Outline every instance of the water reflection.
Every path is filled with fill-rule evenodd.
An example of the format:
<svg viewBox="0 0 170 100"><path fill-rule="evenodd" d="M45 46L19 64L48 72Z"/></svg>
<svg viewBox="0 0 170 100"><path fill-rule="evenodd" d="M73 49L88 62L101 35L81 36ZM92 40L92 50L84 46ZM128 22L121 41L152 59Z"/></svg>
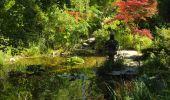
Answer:
<svg viewBox="0 0 170 100"><path fill-rule="evenodd" d="M102 94L98 91L97 92L95 81L94 83L95 73L90 69L78 69L63 73L52 72L51 69L38 65L32 65L27 67L25 71L12 71L8 72L8 75L6 79L0 81L0 100L80 100L93 99L99 100L96 98L101 98Z"/></svg>
<svg viewBox="0 0 170 100"><path fill-rule="evenodd" d="M48 60L44 59L38 60L37 64L30 65L34 60L30 60L29 62L30 64L26 64L25 66L11 65L8 67L20 67L20 69L15 69L7 71L8 73L7 72L5 76L0 82L0 100L114 100L115 98L115 90L117 91L120 86L121 88L120 83L123 83L123 81L121 82L120 78L117 79L112 76L104 75L108 71L107 70L111 71L110 67L107 67L111 65L109 64L103 64L106 68L102 69L102 68L99 63L100 63L105 60L103 59L95 58L95 60L94 57L89 57L86 61L84 65L72 66L62 66L62 62L57 61L59 62L53 66L48 64ZM96 68L97 65L101 67L101 68ZM100 61L101 62L96 62L96 61ZM24 59L27 60L29 59ZM100 73L95 73L98 72Z"/></svg>

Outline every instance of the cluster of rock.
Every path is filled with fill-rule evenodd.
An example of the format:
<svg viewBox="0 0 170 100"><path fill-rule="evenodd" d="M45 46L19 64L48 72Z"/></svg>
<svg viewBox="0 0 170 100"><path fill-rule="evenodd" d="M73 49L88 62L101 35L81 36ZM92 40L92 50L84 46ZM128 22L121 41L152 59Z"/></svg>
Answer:
<svg viewBox="0 0 170 100"><path fill-rule="evenodd" d="M138 58L142 56L142 54L134 50L119 50L121 51L117 51L117 55L115 55L115 61L117 58L118 60L120 56L124 61L124 65L127 67L119 70L114 70L109 73L108 74L108 75L119 76L125 75L127 76L131 75L130 76L138 75L138 72L139 74L138 68L141 64L140 60L137 60Z"/></svg>
<svg viewBox="0 0 170 100"><path fill-rule="evenodd" d="M83 47L88 47L94 44L96 39L93 37L91 38L90 38L84 41L82 44Z"/></svg>
<svg viewBox="0 0 170 100"><path fill-rule="evenodd" d="M142 55L142 54L134 50L119 50L121 51L117 51L117 56L116 54L115 59L118 59L120 57L124 59L125 61L124 65L125 64L127 66L140 66L142 64L139 59Z"/></svg>

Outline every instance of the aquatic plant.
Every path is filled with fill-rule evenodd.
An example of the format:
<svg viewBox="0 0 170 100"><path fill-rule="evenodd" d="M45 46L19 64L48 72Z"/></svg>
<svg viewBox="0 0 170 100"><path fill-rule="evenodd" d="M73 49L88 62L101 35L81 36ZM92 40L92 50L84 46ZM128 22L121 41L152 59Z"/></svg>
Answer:
<svg viewBox="0 0 170 100"><path fill-rule="evenodd" d="M83 59L79 57L75 56L73 57L67 58L67 63L72 65L83 64L85 62L84 59Z"/></svg>

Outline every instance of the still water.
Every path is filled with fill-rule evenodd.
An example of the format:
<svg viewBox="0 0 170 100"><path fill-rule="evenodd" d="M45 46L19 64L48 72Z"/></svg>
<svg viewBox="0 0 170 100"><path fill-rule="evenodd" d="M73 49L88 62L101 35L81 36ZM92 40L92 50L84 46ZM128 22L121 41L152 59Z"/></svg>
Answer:
<svg viewBox="0 0 170 100"><path fill-rule="evenodd" d="M168 86L169 79L162 79L154 77L149 77L145 74L146 75L129 76L125 75L115 76L109 74L108 72L111 72L113 68L115 69L119 68L120 70L122 64L119 64L120 62L114 64L107 61L105 57L95 57L81 57L85 60L83 64L74 65L70 65L66 63L66 58L59 57L55 58L45 57L35 58L25 58L19 59L14 63L10 63L6 60L5 64L0 66L0 100L154 100L152 99L159 100L169 100L169 84ZM158 95L156 98L155 94ZM169 73L165 75L169 75Z"/></svg>
<svg viewBox="0 0 170 100"><path fill-rule="evenodd" d="M65 66L63 67L61 61L62 63L63 59L61 59L37 58L23 59L14 64L9 64L5 66L1 67L0 76L0 100L102 100L104 99L104 95L99 85L100 82L98 81L96 73L96 64L100 64L104 61L104 57L87 57L85 58L84 58L86 63L82 65L74 66Z"/></svg>

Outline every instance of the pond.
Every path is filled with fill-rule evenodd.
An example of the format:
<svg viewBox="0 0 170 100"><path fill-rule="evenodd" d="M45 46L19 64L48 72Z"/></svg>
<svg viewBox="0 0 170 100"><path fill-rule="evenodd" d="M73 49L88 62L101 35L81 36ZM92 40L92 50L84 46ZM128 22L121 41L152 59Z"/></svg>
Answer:
<svg viewBox="0 0 170 100"><path fill-rule="evenodd" d="M3 66L0 66L0 100L132 100L151 100L155 98L159 100L169 100L169 96L166 96L170 93L169 90L169 85L170 79L168 78L169 72L167 74L163 73L161 78L156 72L157 77L153 72L150 76L145 75L129 76L125 75L117 76L113 76L108 73L112 71L112 67L120 69L120 62L112 64L106 60L106 57L100 56L90 56L86 57L82 57L84 60L84 64L72 65L65 63L67 59L63 57L58 57L54 58L48 57L41 57L27 58L17 59L15 63L10 63L7 60ZM149 77L153 75L155 77Z"/></svg>
<svg viewBox="0 0 170 100"><path fill-rule="evenodd" d="M64 63L65 58L55 58L42 57L38 58L26 58L18 60L16 63L10 64L9 63L2 67L1 66L0 87L0 100L88 100L102 100L104 99L104 95L98 86L96 82L96 67L100 64L101 64L105 61L105 57L86 57L82 58L85 59L85 63L80 65L71 66L67 65L68 66L63 66L63 61Z"/></svg>

